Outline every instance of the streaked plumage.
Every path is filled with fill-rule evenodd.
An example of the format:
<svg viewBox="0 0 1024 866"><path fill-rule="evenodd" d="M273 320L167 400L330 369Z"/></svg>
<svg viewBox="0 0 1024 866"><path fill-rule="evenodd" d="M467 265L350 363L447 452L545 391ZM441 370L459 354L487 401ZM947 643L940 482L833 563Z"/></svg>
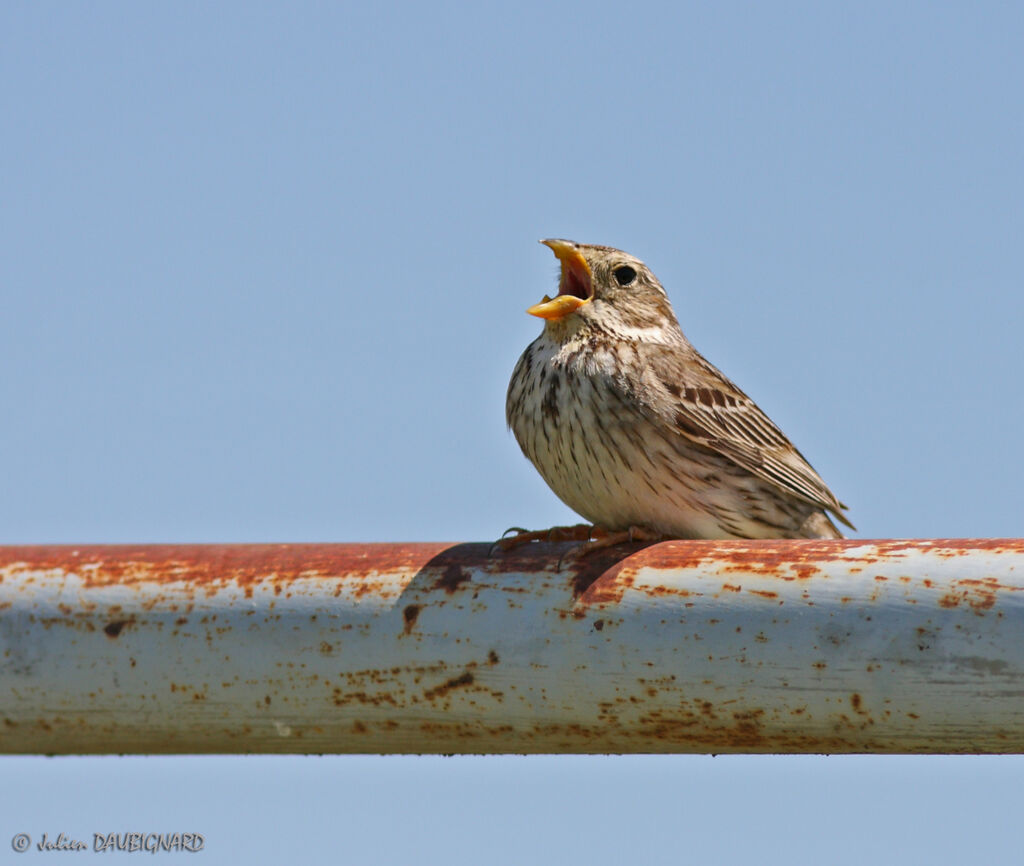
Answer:
<svg viewBox="0 0 1024 866"><path fill-rule="evenodd" d="M522 449L552 489L568 506L596 525L612 531L637 526L677 538L841 538L826 511L848 525L842 505L791 442L750 399L697 352L682 333L663 288L644 263L614 248L545 240L562 262L560 294L530 310L547 319L543 333L527 348L515 368L507 395L507 421Z"/></svg>

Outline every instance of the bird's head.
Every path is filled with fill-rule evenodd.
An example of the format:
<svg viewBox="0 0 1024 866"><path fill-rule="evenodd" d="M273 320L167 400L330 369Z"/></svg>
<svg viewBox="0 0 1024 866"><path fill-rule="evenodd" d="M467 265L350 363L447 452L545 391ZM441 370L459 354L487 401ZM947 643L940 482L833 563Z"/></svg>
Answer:
<svg viewBox="0 0 1024 866"><path fill-rule="evenodd" d="M643 262L628 253L606 246L582 244L562 239L547 239L540 242L551 248L561 265L558 293L553 299L545 295L541 302L529 308L527 312L546 320L550 331L568 334L582 326L622 337L629 337L654 329L670 328L678 331L678 325L663 287Z"/></svg>

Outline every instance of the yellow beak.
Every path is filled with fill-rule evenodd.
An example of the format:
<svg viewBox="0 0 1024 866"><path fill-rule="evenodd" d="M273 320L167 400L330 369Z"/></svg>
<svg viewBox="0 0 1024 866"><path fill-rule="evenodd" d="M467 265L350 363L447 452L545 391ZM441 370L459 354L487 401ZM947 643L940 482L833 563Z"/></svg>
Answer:
<svg viewBox="0 0 1024 866"><path fill-rule="evenodd" d="M532 315L551 320L558 320L574 312L588 302L571 295L559 295L554 300L545 295L542 302L528 308L526 312Z"/></svg>
<svg viewBox="0 0 1024 866"><path fill-rule="evenodd" d="M558 239L547 239L540 242L550 247L561 264L561 278L558 296L551 300L546 294L542 302L529 308L527 312L532 315L551 320L561 319L573 313L592 299L591 271L587 262L574 243Z"/></svg>

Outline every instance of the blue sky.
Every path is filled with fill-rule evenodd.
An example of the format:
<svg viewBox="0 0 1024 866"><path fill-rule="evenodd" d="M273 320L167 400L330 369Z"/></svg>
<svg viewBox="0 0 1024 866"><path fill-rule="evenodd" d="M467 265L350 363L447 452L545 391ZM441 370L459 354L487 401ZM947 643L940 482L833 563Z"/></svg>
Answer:
<svg viewBox="0 0 1024 866"><path fill-rule="evenodd" d="M1015 4L537 4L75 4L6 3L0 11L0 268L1 542L490 540L509 526L576 522L526 462L503 424L504 391L514 362L540 325L522 312L554 284L558 265L537 238L555 236L618 246L645 259L666 286L687 336L778 421L845 503L862 537L1022 535L1020 447L1024 246L1023 8ZM609 864L638 844L650 863L741 852L746 822L788 862L847 862L900 850L907 862L951 862L960 851L995 863L1017 849L1001 811L1018 790L1020 762L961 759L331 759L5 760L5 813L38 826L116 826L173 815L256 859L303 848L314 858L394 863L394 822L408 823L424 854L454 863L577 856ZM232 862L225 847L205 854L206 862ZM226 813L224 796L249 807Z"/></svg>

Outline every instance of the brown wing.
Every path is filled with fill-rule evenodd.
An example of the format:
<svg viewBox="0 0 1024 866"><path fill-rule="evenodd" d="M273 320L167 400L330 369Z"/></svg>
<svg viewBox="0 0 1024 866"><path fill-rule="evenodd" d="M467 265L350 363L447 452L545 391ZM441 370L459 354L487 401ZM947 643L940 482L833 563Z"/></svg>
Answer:
<svg viewBox="0 0 1024 866"><path fill-rule="evenodd" d="M855 528L841 512L845 507L828 488L822 479L779 428L759 409L757 405L719 371L691 348L687 353L675 347L646 344L638 347L641 363L656 381L647 383L651 387L663 387L670 397L671 412L658 412L680 434L697 443L726 456L738 465L796 497L831 512L848 527Z"/></svg>

